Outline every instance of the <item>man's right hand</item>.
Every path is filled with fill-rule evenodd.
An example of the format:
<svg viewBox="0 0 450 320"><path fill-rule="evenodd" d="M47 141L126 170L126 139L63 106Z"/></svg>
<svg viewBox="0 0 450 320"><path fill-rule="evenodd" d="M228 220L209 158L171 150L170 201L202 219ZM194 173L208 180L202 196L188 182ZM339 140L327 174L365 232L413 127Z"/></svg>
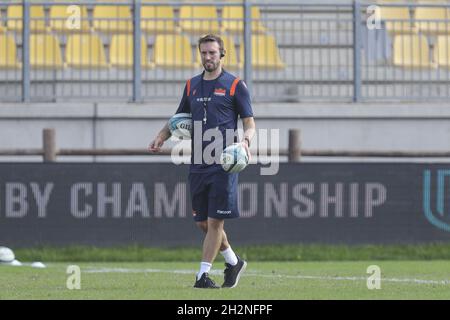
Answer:
<svg viewBox="0 0 450 320"><path fill-rule="evenodd" d="M159 152L161 152L161 148L164 143L164 140L159 136L157 136L150 144L148 147L148 149L149 151L154 153Z"/></svg>

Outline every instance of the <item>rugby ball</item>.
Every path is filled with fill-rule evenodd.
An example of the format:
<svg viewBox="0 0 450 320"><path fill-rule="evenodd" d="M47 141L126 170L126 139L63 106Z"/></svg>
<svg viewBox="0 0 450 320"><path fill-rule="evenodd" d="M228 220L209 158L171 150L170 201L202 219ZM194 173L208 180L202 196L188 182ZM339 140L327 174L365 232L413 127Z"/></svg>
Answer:
<svg viewBox="0 0 450 320"><path fill-rule="evenodd" d="M192 117L190 113L179 113L174 115L174 116L170 118L168 123L169 129L172 135L180 139L191 139L192 133L193 128Z"/></svg>
<svg viewBox="0 0 450 320"><path fill-rule="evenodd" d="M229 173L236 173L242 171L248 165L249 159L246 151L242 144L238 143L234 143L225 148L222 153L220 159L221 165L224 170Z"/></svg>
<svg viewBox="0 0 450 320"><path fill-rule="evenodd" d="M15 256L12 250L6 247L0 247L0 263L3 262L9 263L15 260Z"/></svg>

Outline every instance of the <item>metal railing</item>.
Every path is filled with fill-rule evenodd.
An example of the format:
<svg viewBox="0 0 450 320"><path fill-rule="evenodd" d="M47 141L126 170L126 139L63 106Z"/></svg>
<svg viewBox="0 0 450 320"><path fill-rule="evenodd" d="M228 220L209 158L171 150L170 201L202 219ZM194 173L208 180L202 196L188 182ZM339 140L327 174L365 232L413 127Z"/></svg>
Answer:
<svg viewBox="0 0 450 320"><path fill-rule="evenodd" d="M367 15L371 14L372 19L365 17L366 23L362 25L363 55L363 63L359 64L361 77L361 96L366 100L374 99L381 100L389 99L423 101L437 100L446 101L450 98L450 4L446 2L425 2L423 3L397 3L383 4L378 7L366 5L362 9ZM399 18L394 18L395 14Z"/></svg>
<svg viewBox="0 0 450 320"><path fill-rule="evenodd" d="M301 130L297 129L288 129L288 137L287 148L281 149L261 149L251 150L253 159L256 160L260 157L280 157L286 158L287 162L293 163L302 161L302 157L324 157L333 158L337 157L350 158L384 158L388 159L395 158L450 158L450 151L399 151L391 150L369 151L339 150L318 150L304 149L302 146L302 139ZM43 162L54 162L58 161L58 157L78 157L89 156L93 157L118 156L125 156L129 157L138 156L147 156L156 157L173 155L177 157L190 156L191 149L179 149L175 155L173 150L165 148L157 153L152 153L143 148L139 149L123 148L100 148L68 149L58 148L56 142L56 131L52 128L47 128L42 130L42 148L24 149L0 149L0 157L17 157L42 156ZM283 162L279 159L274 162Z"/></svg>
<svg viewBox="0 0 450 320"><path fill-rule="evenodd" d="M388 3L373 7L373 2L280 2L274 3L250 1L204 3L180 1L144 2L137 0L103 2L89 1L71 1L70 5L76 5L80 10L71 11L70 17L51 16L53 6L69 6L67 2L18 0L0 3L0 36L4 38L5 52L12 52L5 65L0 59L0 101L39 101L96 100L133 101L178 100L186 80L202 70L195 44L200 35L213 31L226 37L229 48L224 67L245 80L255 101L284 101L325 100L338 101L411 100L436 100L447 101L450 97L449 49L450 43L450 4ZM446 16L438 18L416 17L417 8L433 8L447 10ZM407 8L408 18L385 13L386 8ZM197 13L212 6L215 17L189 17L189 13ZM14 5L23 6L23 17L11 16L8 8ZM242 17L225 15L226 8L240 8ZM78 20L77 28L56 27L69 21ZM118 14L114 17L102 15L102 10L111 10L113 5ZM168 9L169 14L157 11L155 16L148 15L149 9ZM44 15L40 16L32 10L37 6L44 7ZM170 47L175 35L185 42ZM51 40L42 38L42 34L50 36ZM427 60L417 56L427 54ZM120 15L121 7L126 14ZM206 27L198 22L209 23ZM39 22L44 26L42 31Z"/></svg>

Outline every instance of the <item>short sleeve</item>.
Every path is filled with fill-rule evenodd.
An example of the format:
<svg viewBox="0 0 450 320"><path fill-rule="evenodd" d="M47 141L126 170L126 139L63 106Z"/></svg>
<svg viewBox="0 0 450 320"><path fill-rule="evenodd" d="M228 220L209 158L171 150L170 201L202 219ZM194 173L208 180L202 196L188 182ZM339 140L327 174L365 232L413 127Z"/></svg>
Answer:
<svg viewBox="0 0 450 320"><path fill-rule="evenodd" d="M235 96L235 101L238 113L241 119L242 118L253 117L253 111L252 111L250 95L247 87L243 81L239 81L239 82L236 87Z"/></svg>
<svg viewBox="0 0 450 320"><path fill-rule="evenodd" d="M181 113L191 113L189 98L187 95L187 85L186 85L183 92L183 95L178 108L176 112L176 114Z"/></svg>

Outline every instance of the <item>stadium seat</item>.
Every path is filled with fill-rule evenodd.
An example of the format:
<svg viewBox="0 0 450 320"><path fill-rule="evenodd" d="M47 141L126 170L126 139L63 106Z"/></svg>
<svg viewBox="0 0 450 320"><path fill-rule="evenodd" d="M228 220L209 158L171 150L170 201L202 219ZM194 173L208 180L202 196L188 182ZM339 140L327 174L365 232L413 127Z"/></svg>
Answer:
<svg viewBox="0 0 450 320"><path fill-rule="evenodd" d="M437 37L437 39L434 50L434 61L439 65L437 66L449 68L450 66L450 36L446 35L442 35Z"/></svg>
<svg viewBox="0 0 450 320"><path fill-rule="evenodd" d="M154 45L154 62L156 66L166 67L183 68L192 68L198 66L192 62L192 52L191 45L189 40L186 36L180 35L157 35Z"/></svg>
<svg viewBox="0 0 450 320"><path fill-rule="evenodd" d="M411 21L410 11L409 7L392 7L380 6L380 17L382 21L385 21L386 30L392 34L408 34L417 33L417 29Z"/></svg>
<svg viewBox="0 0 450 320"><path fill-rule="evenodd" d="M100 5L95 5L93 12L93 25L95 29L107 33L114 33L133 32L133 25L131 13L129 6L122 6Z"/></svg>
<svg viewBox="0 0 450 320"><path fill-rule="evenodd" d="M50 68L54 69L63 67L62 55L59 41L54 35L48 34L32 34L30 37L30 63L31 67L38 68Z"/></svg>
<svg viewBox="0 0 450 320"><path fill-rule="evenodd" d="M231 36L221 35L221 37L224 43L224 48L226 49L226 53L225 56L222 61L222 64L224 68L235 69L241 68L243 64L238 62L237 53L235 48L235 44L233 39ZM197 59L199 64L201 65L201 56L197 48Z"/></svg>
<svg viewBox="0 0 450 320"><path fill-rule="evenodd" d="M130 35L125 35L115 35L112 37L110 51L110 62L112 66L129 68L133 67L133 61L134 63L133 54L133 37ZM147 44L145 39L143 35L141 38L141 67L146 68L151 68L153 65L148 61L148 55Z"/></svg>
<svg viewBox="0 0 450 320"><path fill-rule="evenodd" d="M52 30L60 32L88 32L90 31L87 8L84 6L69 6L56 5L50 7L50 26ZM81 19L79 24L75 23L74 19L67 19L75 15L79 15Z"/></svg>
<svg viewBox="0 0 450 320"><path fill-rule="evenodd" d="M252 66L255 68L270 68L279 69L285 67L285 63L281 60L276 42L273 36L267 35L252 35ZM244 45L241 45L240 50L240 61L243 62L244 60Z"/></svg>
<svg viewBox="0 0 450 320"><path fill-rule="evenodd" d="M39 5L31 5L30 8L30 30L33 32L42 32L46 30L45 16L44 7ZM7 23L7 27L9 30L20 31L22 30L23 22L22 24L23 18L23 7L20 5L9 5L7 11L8 18Z"/></svg>
<svg viewBox="0 0 450 320"><path fill-rule="evenodd" d="M224 6L222 12L222 32L241 33L244 29L244 25L243 21L244 17L244 14L242 6ZM252 22L252 33L263 33L267 30L262 24L260 19L261 19L260 9L254 5L251 10Z"/></svg>
<svg viewBox="0 0 450 320"><path fill-rule="evenodd" d="M4 34L0 34L0 69L10 69L19 68L20 64L17 60L17 51L16 44L12 35Z"/></svg>
<svg viewBox="0 0 450 320"><path fill-rule="evenodd" d="M5 32L5 28L3 24L2 14L0 10L0 34L4 33Z"/></svg>
<svg viewBox="0 0 450 320"><path fill-rule="evenodd" d="M179 32L179 28L175 26L174 9L170 6L154 6L146 5L143 1L141 9L141 27L142 31L152 33L156 32L161 33L174 33Z"/></svg>
<svg viewBox="0 0 450 320"><path fill-rule="evenodd" d="M415 15L416 25L420 32L424 33L435 34L450 34L450 16L446 8L430 7L417 7L415 11Z"/></svg>
<svg viewBox="0 0 450 320"><path fill-rule="evenodd" d="M211 33L219 33L219 28L217 11L215 6L181 6L180 11L180 25L183 30L190 33L200 34Z"/></svg>
<svg viewBox="0 0 450 320"><path fill-rule="evenodd" d="M423 68L429 68L436 67L436 64L430 61L429 51L429 47L427 39L424 35L397 35L394 40L393 51L394 49L393 64L396 66L402 67Z"/></svg>
<svg viewBox="0 0 450 320"><path fill-rule="evenodd" d="M67 43L66 50L66 63L68 66L82 68L104 68L108 67L105 53L103 45L100 38L96 35L92 34L77 34L69 36Z"/></svg>

